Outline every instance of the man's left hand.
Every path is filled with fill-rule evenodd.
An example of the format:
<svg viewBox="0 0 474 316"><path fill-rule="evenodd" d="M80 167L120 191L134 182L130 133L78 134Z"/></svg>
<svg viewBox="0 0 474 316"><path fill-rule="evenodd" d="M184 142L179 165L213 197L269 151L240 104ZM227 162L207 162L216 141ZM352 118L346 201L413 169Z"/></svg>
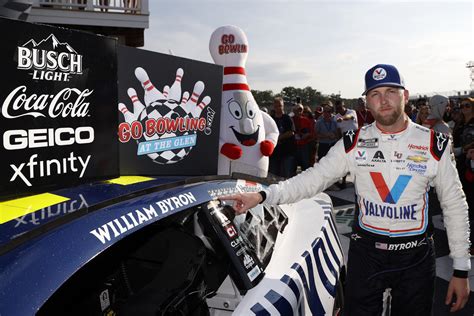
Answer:
<svg viewBox="0 0 474 316"><path fill-rule="evenodd" d="M453 276L450 281L445 301L445 305L451 305L450 312L455 312L462 309L466 304L468 300L470 291L469 280L468 278L459 278ZM455 299L455 302L453 302L453 295Z"/></svg>

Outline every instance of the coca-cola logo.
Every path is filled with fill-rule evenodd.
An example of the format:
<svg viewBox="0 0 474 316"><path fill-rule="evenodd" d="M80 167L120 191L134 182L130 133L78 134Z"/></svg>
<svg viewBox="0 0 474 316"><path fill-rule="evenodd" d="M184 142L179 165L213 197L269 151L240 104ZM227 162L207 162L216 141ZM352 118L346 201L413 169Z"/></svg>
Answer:
<svg viewBox="0 0 474 316"><path fill-rule="evenodd" d="M74 88L65 88L54 94L34 94L29 95L26 93L27 87L23 85L16 88L7 96L2 106L2 113L3 117L11 119L27 116L39 117L62 118L69 117L73 118L78 117L86 117L89 112L89 102L85 102L85 99L92 94L94 90L85 89L81 90Z"/></svg>

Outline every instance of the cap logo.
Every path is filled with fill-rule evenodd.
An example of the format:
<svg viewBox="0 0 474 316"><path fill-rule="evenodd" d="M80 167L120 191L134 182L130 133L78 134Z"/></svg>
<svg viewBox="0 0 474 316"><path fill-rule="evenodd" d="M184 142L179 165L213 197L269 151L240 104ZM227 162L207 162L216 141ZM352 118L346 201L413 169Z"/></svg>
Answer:
<svg viewBox="0 0 474 316"><path fill-rule="evenodd" d="M372 78L377 81L384 80L382 79L386 78L387 74L386 70L383 68L379 68L381 67L377 68L373 71Z"/></svg>

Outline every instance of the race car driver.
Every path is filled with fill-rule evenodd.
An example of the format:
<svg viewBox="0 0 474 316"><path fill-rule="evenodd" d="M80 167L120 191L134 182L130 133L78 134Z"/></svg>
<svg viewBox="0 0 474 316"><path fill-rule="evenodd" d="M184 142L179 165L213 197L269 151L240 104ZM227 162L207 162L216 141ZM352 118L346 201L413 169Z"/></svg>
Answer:
<svg viewBox="0 0 474 316"><path fill-rule="evenodd" d="M286 204L310 197L322 191L349 172L355 176L356 211L348 257L344 315L381 315L383 307L383 294L387 287L391 289L391 315L430 315L434 296L435 260L431 221L428 206L428 192L431 185L435 187L442 208L454 270L448 289L445 302L452 312L462 309L468 300L469 292L468 273L470 269L468 208L452 157L449 137L413 123L403 111L408 101L409 93L396 67L380 63L368 70L365 76L365 94L368 107L375 118L375 122L358 130L349 130L321 161L306 171L290 179L271 186L267 189L258 193L243 193L221 198L231 200L236 213L242 213L264 201L269 204Z"/></svg>

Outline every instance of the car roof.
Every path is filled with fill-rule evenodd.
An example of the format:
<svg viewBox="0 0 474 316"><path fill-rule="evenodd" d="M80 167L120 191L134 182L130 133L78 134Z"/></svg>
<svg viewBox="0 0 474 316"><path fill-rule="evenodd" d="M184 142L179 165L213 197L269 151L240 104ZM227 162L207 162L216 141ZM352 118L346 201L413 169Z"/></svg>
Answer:
<svg viewBox="0 0 474 316"><path fill-rule="evenodd" d="M28 240L75 219L100 209L135 197L184 185L209 180L215 180L229 178L229 176L215 176L197 177L169 176L163 177L123 176L118 178L104 181L100 181L28 196L0 202L0 255Z"/></svg>

